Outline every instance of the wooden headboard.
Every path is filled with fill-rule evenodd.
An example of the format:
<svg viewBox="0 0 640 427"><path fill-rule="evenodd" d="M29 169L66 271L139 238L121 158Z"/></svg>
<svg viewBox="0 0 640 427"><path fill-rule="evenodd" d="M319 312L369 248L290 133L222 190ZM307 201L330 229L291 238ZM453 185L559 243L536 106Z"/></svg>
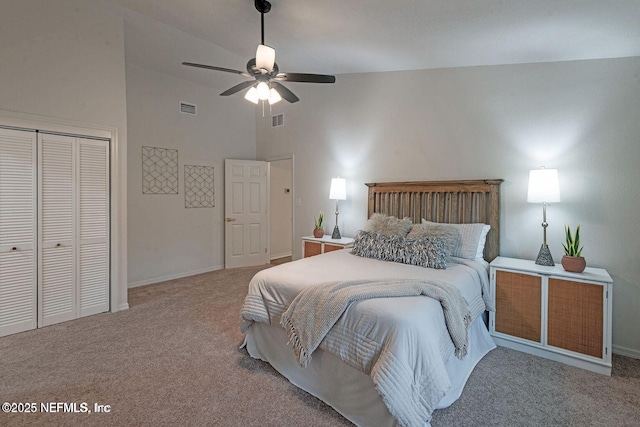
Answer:
<svg viewBox="0 0 640 427"><path fill-rule="evenodd" d="M484 180L444 181L368 183L368 218L374 213L380 213L400 218L409 217L416 224L420 223L422 218L432 222L449 223L485 223L491 226L485 245L484 258L489 262L499 255L500 237L500 186L503 179L488 179Z"/></svg>

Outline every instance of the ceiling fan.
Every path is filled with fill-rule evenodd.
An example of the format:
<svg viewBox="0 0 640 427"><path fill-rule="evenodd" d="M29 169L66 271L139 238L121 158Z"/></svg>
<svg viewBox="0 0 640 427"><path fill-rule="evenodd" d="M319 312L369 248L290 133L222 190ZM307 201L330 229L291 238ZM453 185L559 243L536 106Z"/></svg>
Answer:
<svg viewBox="0 0 640 427"><path fill-rule="evenodd" d="M254 0L256 9L261 13L261 43L257 46L256 57L249 60L246 66L247 72L231 69L182 61L182 65L237 74L247 77L253 77L253 80L246 81L234 86L219 95L228 96L249 88L245 96L246 99L256 104L261 100L273 104L283 99L291 103L299 101L298 97L281 83L281 81L310 83L335 83L335 76L330 75L280 72L275 59L275 49L264 44L264 14L271 10L271 2L264 0Z"/></svg>

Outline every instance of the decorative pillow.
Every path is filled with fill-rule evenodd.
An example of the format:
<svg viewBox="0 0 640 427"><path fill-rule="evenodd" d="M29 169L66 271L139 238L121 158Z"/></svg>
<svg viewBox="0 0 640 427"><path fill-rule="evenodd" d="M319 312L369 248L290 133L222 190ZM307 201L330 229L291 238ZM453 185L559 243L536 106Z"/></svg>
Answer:
<svg viewBox="0 0 640 427"><path fill-rule="evenodd" d="M412 227L412 222L408 217L401 220L395 217L378 213L374 213L369 219L365 225L364 230L365 231L373 232L388 236L395 235L405 237Z"/></svg>
<svg viewBox="0 0 640 427"><path fill-rule="evenodd" d="M445 243L447 257L452 256L452 254L457 252L461 241L460 233L457 229L440 225L414 224L411 229L406 238L435 237L439 237L443 239Z"/></svg>
<svg viewBox="0 0 640 427"><path fill-rule="evenodd" d="M422 237L415 239L410 239L395 235L388 236L373 232L360 230L355 237L352 253L355 255L382 260L438 269L446 269L446 255L445 242L443 238L435 237Z"/></svg>
<svg viewBox="0 0 640 427"><path fill-rule="evenodd" d="M450 228L458 231L460 236L460 243L455 251L449 255L456 257L474 260L482 260L486 237L490 229L489 225L480 223L466 224L444 224L426 221L423 217L421 225L436 226Z"/></svg>

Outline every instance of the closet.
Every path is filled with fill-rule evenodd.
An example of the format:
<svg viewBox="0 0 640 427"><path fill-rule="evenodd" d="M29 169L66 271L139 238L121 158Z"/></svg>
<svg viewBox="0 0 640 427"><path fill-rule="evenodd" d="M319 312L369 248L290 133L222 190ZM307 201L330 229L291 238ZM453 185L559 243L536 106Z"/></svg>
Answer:
<svg viewBox="0 0 640 427"><path fill-rule="evenodd" d="M44 132L0 128L0 336L45 326L109 310L109 256L110 252L109 215L110 208L109 189L109 141L70 135L53 134Z"/></svg>

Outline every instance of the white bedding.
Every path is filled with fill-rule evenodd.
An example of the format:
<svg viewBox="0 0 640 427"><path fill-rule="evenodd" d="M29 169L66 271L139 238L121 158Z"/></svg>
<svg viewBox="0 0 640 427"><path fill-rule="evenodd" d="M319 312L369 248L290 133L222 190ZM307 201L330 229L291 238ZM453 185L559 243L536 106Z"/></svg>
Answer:
<svg viewBox="0 0 640 427"><path fill-rule="evenodd" d="M432 412L453 385L445 366L453 354L454 347L445 325L441 306L437 301L424 297L400 297L364 300L353 304L340 319L321 344L320 348L360 371L372 377L375 387L380 391L389 390L388 384L376 384L380 367L377 363L381 352L392 352L392 359L397 360L392 369L393 376L403 377L403 383L411 381L412 390L392 389L393 393L382 397L392 415L403 425L421 425L429 421ZM488 276L485 264L469 261L463 264L451 263L446 270L437 270L358 257L343 250L301 260L262 271L252 279L242 312L243 333L247 331L253 322L267 323L277 328L282 314L300 291L308 286L324 282L366 279L429 279L451 283L458 289L467 301L474 320L485 311L488 298ZM396 394L412 396L404 401L397 398ZM386 345L390 335L392 344ZM390 369L387 362L382 369Z"/></svg>

